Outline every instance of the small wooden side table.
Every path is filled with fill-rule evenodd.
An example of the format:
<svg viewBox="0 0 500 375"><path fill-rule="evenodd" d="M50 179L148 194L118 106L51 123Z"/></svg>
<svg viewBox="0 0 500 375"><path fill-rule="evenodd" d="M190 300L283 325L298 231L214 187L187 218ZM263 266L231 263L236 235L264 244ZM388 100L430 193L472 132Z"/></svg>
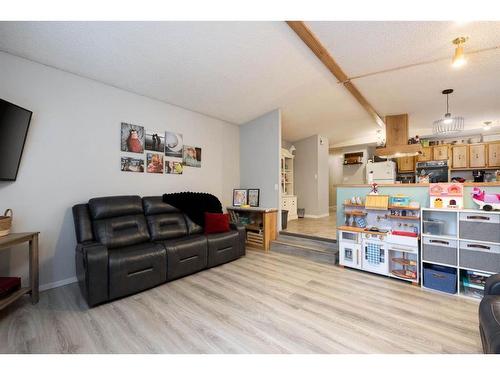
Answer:
<svg viewBox="0 0 500 375"><path fill-rule="evenodd" d="M0 251L11 247L17 245L27 242L29 243L29 287L23 287L7 296L0 299L0 311L26 294L31 294L31 302L34 304L38 303L39 299L39 259L38 248L39 250L38 242L39 232L28 232L26 233L13 233L6 236L0 237Z"/></svg>
<svg viewBox="0 0 500 375"><path fill-rule="evenodd" d="M231 206L226 208L231 217L231 221L235 223L241 223L241 218L245 217L246 237L247 235L246 242L249 246L266 251L270 250L271 241L276 239L277 235L277 208L266 208L254 207L244 208Z"/></svg>

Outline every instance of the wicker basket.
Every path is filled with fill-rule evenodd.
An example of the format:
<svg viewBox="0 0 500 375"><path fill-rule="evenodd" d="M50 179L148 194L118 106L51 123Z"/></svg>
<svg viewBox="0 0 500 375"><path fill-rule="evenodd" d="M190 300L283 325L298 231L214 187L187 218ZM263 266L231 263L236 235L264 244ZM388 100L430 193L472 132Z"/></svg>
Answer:
<svg viewBox="0 0 500 375"><path fill-rule="evenodd" d="M2 217L1 215L0 218L0 237L5 236L9 234L11 229L12 221L13 214L11 209L7 209Z"/></svg>

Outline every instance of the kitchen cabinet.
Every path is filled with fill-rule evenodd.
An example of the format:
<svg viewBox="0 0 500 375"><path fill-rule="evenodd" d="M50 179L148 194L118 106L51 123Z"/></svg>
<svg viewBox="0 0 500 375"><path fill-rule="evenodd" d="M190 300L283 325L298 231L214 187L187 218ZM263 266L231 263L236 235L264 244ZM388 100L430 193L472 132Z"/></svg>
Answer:
<svg viewBox="0 0 500 375"><path fill-rule="evenodd" d="M288 212L288 221L297 219L298 218L297 209L297 196L293 195L294 196L288 195L290 196L282 196L281 201L281 209L283 210L287 210Z"/></svg>
<svg viewBox="0 0 500 375"><path fill-rule="evenodd" d="M412 157L402 157L397 159L398 172L401 173L414 172L415 170L415 157L411 156Z"/></svg>
<svg viewBox="0 0 500 375"><path fill-rule="evenodd" d="M442 145L438 146L434 146L433 149L433 160L448 160L449 157L448 152L449 154L449 149L447 145Z"/></svg>
<svg viewBox="0 0 500 375"><path fill-rule="evenodd" d="M420 155L417 157L417 161L420 162L427 161L431 161L432 159L432 148L430 147L422 147L422 155Z"/></svg>
<svg viewBox="0 0 500 375"><path fill-rule="evenodd" d="M466 145L460 145L458 146L454 146L451 148L452 156L452 167L453 169L462 168L467 168L468 166L468 146Z"/></svg>
<svg viewBox="0 0 500 375"><path fill-rule="evenodd" d="M469 146L469 167L472 168L482 168L486 167L486 148L487 148L486 144L474 144Z"/></svg>
<svg viewBox="0 0 500 375"><path fill-rule="evenodd" d="M500 142L491 142L493 143L489 143L487 147L488 151L488 166L491 167L500 167Z"/></svg>

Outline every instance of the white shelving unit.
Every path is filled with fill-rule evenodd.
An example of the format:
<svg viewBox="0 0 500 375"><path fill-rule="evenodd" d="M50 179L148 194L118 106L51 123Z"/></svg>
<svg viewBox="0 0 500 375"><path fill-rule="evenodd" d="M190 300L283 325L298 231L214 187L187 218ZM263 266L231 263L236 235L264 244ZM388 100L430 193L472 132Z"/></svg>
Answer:
<svg viewBox="0 0 500 375"><path fill-rule="evenodd" d="M281 210L288 210L288 221L293 220L298 218L297 211L297 197L294 193L294 156L291 152L286 149L282 148L281 151L281 178L280 182L281 188Z"/></svg>
<svg viewBox="0 0 500 375"><path fill-rule="evenodd" d="M472 272L477 274L472 277L480 279L496 273L500 273L500 212L491 211L487 212L478 210L462 209L457 210L447 209L422 208L420 217L422 232L420 263L423 289L436 291L425 286L425 279L424 270L427 265L445 266L455 271L457 279L456 295L475 298L480 298L482 294L481 284L464 282L466 274ZM429 233L425 222L430 219L440 220L443 227L443 234Z"/></svg>

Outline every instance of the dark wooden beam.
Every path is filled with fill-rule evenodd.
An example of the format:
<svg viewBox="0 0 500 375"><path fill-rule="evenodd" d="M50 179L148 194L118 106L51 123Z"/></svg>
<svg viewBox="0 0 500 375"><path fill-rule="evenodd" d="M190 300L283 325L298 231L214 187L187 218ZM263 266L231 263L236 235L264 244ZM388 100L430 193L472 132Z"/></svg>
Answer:
<svg viewBox="0 0 500 375"><path fill-rule="evenodd" d="M373 107L350 80L328 51L314 34L303 21L285 21L288 25L312 51L320 60L330 72L334 75L337 80L341 82L344 86L361 105L369 114L380 127L385 125L382 118Z"/></svg>

